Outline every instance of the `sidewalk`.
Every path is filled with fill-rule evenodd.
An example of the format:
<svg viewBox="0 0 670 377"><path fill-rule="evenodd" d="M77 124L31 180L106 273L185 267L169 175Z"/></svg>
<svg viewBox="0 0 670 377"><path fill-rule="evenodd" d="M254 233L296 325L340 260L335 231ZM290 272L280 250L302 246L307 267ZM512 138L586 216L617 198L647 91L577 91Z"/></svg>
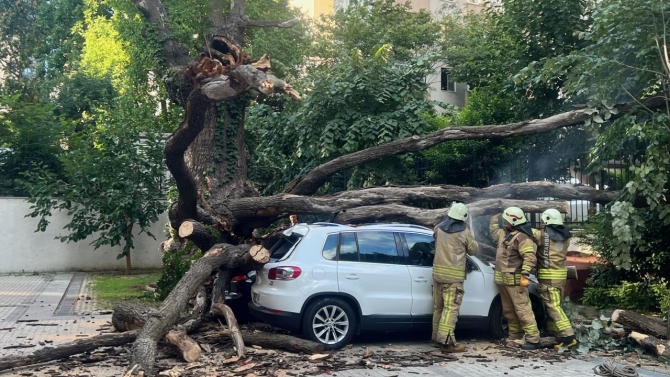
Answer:
<svg viewBox="0 0 670 377"><path fill-rule="evenodd" d="M98 334L98 329L112 319L110 314L103 315L83 312L87 305L86 296L83 290L86 275L82 273L65 273L63 274L14 275L0 276L0 357L12 355L26 355L46 346L55 345Z"/></svg>

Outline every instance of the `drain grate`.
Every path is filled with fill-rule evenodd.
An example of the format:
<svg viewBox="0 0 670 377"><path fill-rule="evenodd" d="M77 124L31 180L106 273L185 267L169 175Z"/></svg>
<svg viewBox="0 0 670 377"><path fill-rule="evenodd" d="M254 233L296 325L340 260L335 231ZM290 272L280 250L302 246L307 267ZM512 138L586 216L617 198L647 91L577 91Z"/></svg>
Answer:
<svg viewBox="0 0 670 377"><path fill-rule="evenodd" d="M65 293L58 306L53 316L68 316L73 315L76 302L77 298L83 282L86 275L85 273L74 273L72 278Z"/></svg>

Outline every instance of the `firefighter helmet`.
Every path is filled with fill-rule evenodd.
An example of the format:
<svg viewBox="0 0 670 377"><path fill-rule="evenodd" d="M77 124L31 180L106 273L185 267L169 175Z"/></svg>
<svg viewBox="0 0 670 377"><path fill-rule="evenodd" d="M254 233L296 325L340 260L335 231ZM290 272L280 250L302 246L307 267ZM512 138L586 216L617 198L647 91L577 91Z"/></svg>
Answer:
<svg viewBox="0 0 670 377"><path fill-rule="evenodd" d="M447 215L449 217L456 220L466 221L468 216L468 211L466 206L462 203L453 203L451 206L449 211Z"/></svg>
<svg viewBox="0 0 670 377"><path fill-rule="evenodd" d="M554 209L549 209L545 211L544 211L541 216L541 220L547 225L563 225L563 221L561 213L558 210Z"/></svg>
<svg viewBox="0 0 670 377"><path fill-rule="evenodd" d="M522 209L518 207L509 207L504 210L503 214L503 218L509 223L514 226L523 224L527 222L525 215Z"/></svg>

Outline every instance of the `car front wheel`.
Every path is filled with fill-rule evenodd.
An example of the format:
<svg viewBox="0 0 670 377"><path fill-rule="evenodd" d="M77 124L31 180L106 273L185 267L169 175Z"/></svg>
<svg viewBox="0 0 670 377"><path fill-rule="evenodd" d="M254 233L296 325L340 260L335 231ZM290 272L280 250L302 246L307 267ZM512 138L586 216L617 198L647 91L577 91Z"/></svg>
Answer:
<svg viewBox="0 0 670 377"><path fill-rule="evenodd" d="M324 344L326 350L336 350L341 348L350 343L354 336L356 329L356 317L354 311L348 303L338 298L325 298L319 299L308 306L303 322L303 335L312 340Z"/></svg>

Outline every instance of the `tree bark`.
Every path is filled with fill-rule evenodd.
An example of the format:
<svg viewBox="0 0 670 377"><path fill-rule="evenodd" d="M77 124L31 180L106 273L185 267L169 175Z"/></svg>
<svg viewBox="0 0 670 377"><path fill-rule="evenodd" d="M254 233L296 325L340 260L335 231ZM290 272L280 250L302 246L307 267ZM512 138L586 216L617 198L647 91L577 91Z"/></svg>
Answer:
<svg viewBox="0 0 670 377"><path fill-rule="evenodd" d="M246 353L245 342L240 332L238 324L234 314L229 306L222 304L212 304L212 313L216 315L224 317L226 321L229 330L230 336L232 340L238 357L243 358Z"/></svg>
<svg viewBox="0 0 670 377"><path fill-rule="evenodd" d="M504 184L482 189L454 186L419 186L397 187L380 187L342 192L334 195L319 197L301 196L289 194L281 194L267 197L245 198L230 200L223 198L211 198L211 206L215 212L225 215L229 226L239 235L249 235L254 228L267 226L277 220L295 213L302 214L337 214L349 222L353 215L343 215L344 211L367 214L376 210L372 208L363 209L359 207L369 207L389 204L411 206L421 203L430 203L444 207L448 202L456 201L474 204L482 200L495 198L536 200L539 198L552 197L564 200L576 199L606 203L615 199L618 192L596 190L587 186L562 185L545 182L531 182L519 184ZM482 202L476 204L479 213L487 212L481 210L486 204ZM541 205L527 203L533 208L541 208ZM408 218L399 213L397 218ZM385 208L379 208L376 212L381 212ZM415 207L413 211L422 211Z"/></svg>
<svg viewBox="0 0 670 377"><path fill-rule="evenodd" d="M343 210L336 215L333 221L338 223L349 224L355 224L382 221L393 221L408 222L429 227L433 227L447 216L448 208L428 210L419 208L395 204L368 206ZM567 203L563 201L529 201L507 200L484 200L468 205L469 213L473 218L481 216L495 214L510 206L518 206L529 212L542 212L547 209L553 208L563 212L567 212Z"/></svg>
<svg viewBox="0 0 670 377"><path fill-rule="evenodd" d="M549 117L501 125L470 126L462 127L450 127L422 136L412 136L341 156L316 167L309 172L296 184L292 184L283 192L299 195L313 195L327 179L337 172L375 160L385 157L412 152L417 152L451 140L471 140L531 135L543 133L560 128L578 126L591 117L585 110L574 110ZM630 102L625 104L615 105L619 113L611 116L610 121L627 114L632 110L640 106L638 102ZM661 97L655 97L642 101L647 108L658 108L666 105L665 99Z"/></svg>
<svg viewBox="0 0 670 377"><path fill-rule="evenodd" d="M229 289L230 285L230 281L232 277L230 272L222 269L220 269L217 277L214 283L212 290L212 302L210 308L210 314L215 315L221 316L222 314L220 307L225 304L226 293Z"/></svg>
<svg viewBox="0 0 670 377"><path fill-rule="evenodd" d="M242 336L246 345L251 346L260 346L264 348L284 350L290 352L312 354L321 353L324 351L324 347L321 343L317 343L309 340L302 339L287 335L273 333L257 332L244 332Z"/></svg>
<svg viewBox="0 0 670 377"><path fill-rule="evenodd" d="M136 330L127 332L114 334L104 334L82 339L52 347L48 347L38 350L27 356L7 356L0 359L0 372L8 369L41 363L66 358L70 356L94 350L101 347L109 347L120 346L134 341L140 331Z"/></svg>
<svg viewBox="0 0 670 377"><path fill-rule="evenodd" d="M670 358L670 344L667 343L653 336L644 334L634 331L630 333L630 338L634 340L644 348L652 353L657 356L661 356L666 358Z"/></svg>
<svg viewBox="0 0 670 377"><path fill-rule="evenodd" d="M626 328L646 334L650 335L657 338L666 339L668 330L666 325L662 319L647 316L628 310L615 310L612 315L611 320L622 325Z"/></svg>
<svg viewBox="0 0 670 377"><path fill-rule="evenodd" d="M269 252L263 248L250 250L250 245L233 246L225 244L220 244L207 251L203 257L193 263L190 268L163 302L158 311L162 318L150 317L143 327L132 348L132 357L131 366L139 365L135 372L143 372L147 375L152 375L156 353L156 347L158 340L165 336L170 329L177 321L181 312L196 291L211 274L215 270L222 266L227 269L253 270L269 261Z"/></svg>
<svg viewBox="0 0 670 377"><path fill-rule="evenodd" d="M188 336L183 328L177 328L169 331L165 338L166 342L174 348L188 364L196 361L199 359L201 352L200 346L189 336Z"/></svg>
<svg viewBox="0 0 670 377"><path fill-rule="evenodd" d="M122 332L140 329L145 324L152 312L152 310L139 304L132 302L120 302L113 307L112 323L116 330Z"/></svg>

